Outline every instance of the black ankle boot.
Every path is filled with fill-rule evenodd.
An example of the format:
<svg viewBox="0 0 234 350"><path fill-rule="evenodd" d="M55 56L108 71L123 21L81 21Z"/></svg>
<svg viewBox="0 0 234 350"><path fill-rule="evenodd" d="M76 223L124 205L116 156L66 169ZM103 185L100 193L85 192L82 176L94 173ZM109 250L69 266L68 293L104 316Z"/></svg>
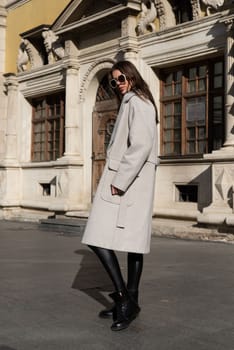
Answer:
<svg viewBox="0 0 234 350"><path fill-rule="evenodd" d="M138 290L135 290L127 289L130 296L135 302L138 306L138 293L139 295Z"/></svg>
<svg viewBox="0 0 234 350"><path fill-rule="evenodd" d="M114 303L111 308L105 309L101 311L100 310L99 317L102 318L106 319L109 318L113 318L115 321L116 315L116 307ZM140 312L140 308L138 304L138 290L128 290L128 292L130 296L135 302L138 306Z"/></svg>
<svg viewBox="0 0 234 350"><path fill-rule="evenodd" d="M115 313L115 310L116 308L114 303L113 306L107 309L105 309L101 311L100 310L99 317L101 318L105 318L103 319L109 318L113 318Z"/></svg>
<svg viewBox="0 0 234 350"><path fill-rule="evenodd" d="M117 292L110 295L113 300L114 300L116 308L116 317L113 317L114 322L111 327L112 332L113 331L117 331L122 330L127 328L130 324L136 317L140 310L139 306L135 303L128 293Z"/></svg>

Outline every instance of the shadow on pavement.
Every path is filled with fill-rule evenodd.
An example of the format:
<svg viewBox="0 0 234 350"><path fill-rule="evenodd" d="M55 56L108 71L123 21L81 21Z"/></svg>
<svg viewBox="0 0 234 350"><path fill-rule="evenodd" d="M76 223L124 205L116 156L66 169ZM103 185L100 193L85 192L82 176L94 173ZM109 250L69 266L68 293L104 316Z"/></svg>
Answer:
<svg viewBox="0 0 234 350"><path fill-rule="evenodd" d="M107 292L113 292L113 288L111 283L105 271L100 262L93 252L83 249L74 251L77 254L83 257L81 261L79 270L76 275L72 284L72 288L82 291L105 307L110 307L111 305L103 294Z"/></svg>

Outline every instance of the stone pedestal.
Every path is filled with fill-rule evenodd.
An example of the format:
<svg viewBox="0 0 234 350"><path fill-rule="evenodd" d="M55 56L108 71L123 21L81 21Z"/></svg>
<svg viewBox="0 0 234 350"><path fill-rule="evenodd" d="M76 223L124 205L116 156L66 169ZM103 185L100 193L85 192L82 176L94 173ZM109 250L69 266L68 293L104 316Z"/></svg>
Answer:
<svg viewBox="0 0 234 350"><path fill-rule="evenodd" d="M210 206L205 208L201 214L199 215L197 219L199 223L208 224L226 224L226 218L233 214L233 194L234 172L234 159L228 161L215 162L211 164L212 169L212 202Z"/></svg>

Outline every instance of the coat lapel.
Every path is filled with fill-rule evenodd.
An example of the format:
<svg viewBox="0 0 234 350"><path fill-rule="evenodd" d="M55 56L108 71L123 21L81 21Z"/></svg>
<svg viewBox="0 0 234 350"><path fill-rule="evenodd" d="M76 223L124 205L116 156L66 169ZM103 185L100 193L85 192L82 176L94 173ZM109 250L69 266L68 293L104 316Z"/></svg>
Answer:
<svg viewBox="0 0 234 350"><path fill-rule="evenodd" d="M113 144L118 126L122 117L124 113L123 112L125 105L129 101L131 97L135 95L135 93L131 91L129 92L127 92L123 97L118 114L116 120L114 128L112 132L112 133L108 147L108 153L110 149L112 144Z"/></svg>

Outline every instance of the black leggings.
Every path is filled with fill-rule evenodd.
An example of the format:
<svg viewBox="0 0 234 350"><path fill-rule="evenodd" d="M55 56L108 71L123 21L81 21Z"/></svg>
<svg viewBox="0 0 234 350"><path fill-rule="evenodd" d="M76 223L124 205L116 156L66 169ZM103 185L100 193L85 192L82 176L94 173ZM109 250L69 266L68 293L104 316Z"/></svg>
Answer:
<svg viewBox="0 0 234 350"><path fill-rule="evenodd" d="M127 288L122 275L117 257L114 251L107 249L89 245L89 247L93 250L100 260L112 281L117 292L118 291L126 292L126 288L131 291L137 291L139 286L141 276L143 267L143 254L137 253L128 253L128 275Z"/></svg>

